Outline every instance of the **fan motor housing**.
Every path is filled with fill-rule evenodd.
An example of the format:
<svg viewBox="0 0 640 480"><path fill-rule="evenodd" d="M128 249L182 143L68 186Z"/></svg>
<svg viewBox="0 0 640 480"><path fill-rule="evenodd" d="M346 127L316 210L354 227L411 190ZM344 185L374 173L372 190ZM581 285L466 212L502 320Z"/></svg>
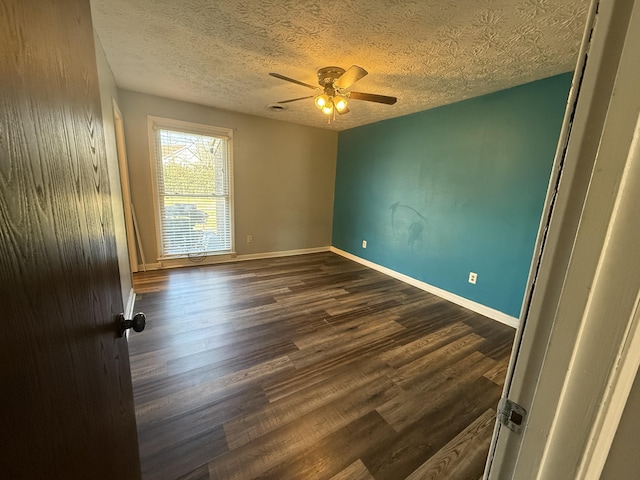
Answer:
<svg viewBox="0 0 640 480"><path fill-rule="evenodd" d="M319 69L317 72L319 86L323 87L333 84L345 71L343 68L335 66L329 66Z"/></svg>

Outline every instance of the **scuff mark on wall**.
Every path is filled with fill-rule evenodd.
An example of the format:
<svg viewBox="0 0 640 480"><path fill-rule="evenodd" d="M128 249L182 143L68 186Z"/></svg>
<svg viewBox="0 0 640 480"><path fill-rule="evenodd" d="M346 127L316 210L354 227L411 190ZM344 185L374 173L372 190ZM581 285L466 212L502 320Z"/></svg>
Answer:
<svg viewBox="0 0 640 480"><path fill-rule="evenodd" d="M391 211L391 221L394 237L398 232L407 233L407 244L410 248L413 256L413 249L415 242L421 239L423 230L428 221L420 212L413 207L396 202L389 207Z"/></svg>

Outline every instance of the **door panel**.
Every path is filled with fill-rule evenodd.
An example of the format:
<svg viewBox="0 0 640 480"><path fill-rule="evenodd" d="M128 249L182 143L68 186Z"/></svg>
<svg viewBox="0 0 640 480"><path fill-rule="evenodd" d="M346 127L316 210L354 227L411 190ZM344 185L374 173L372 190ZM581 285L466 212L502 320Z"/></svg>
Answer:
<svg viewBox="0 0 640 480"><path fill-rule="evenodd" d="M90 11L88 0L49 0L45 1L1 0L0 5L0 201L0 298L3 332L0 354L0 478L135 479L140 477L134 412L126 340L116 338L115 317L123 310L118 271Z"/></svg>

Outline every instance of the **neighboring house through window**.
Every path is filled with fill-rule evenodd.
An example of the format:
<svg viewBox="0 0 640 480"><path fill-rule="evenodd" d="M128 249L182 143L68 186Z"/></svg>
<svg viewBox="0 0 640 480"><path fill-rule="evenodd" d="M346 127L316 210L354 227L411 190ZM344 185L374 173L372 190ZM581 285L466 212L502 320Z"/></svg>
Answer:
<svg viewBox="0 0 640 480"><path fill-rule="evenodd" d="M148 116L149 132L156 212L156 227L160 259L198 257L233 252L232 143L232 130Z"/></svg>

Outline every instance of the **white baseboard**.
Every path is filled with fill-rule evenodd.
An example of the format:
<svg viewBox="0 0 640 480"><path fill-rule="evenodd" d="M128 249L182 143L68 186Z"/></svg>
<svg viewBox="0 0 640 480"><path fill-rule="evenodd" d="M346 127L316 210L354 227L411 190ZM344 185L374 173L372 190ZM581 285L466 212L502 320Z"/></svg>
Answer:
<svg viewBox="0 0 640 480"><path fill-rule="evenodd" d="M234 254L210 256L199 262L191 262L186 258L160 260L158 263L149 263L145 265L147 271L172 268L178 268L190 266L206 265L210 265L233 262L251 260L283 257L331 251L329 246L303 249L259 253L253 254L244 254L240 255ZM140 265L139 272L145 269Z"/></svg>
<svg viewBox="0 0 640 480"><path fill-rule="evenodd" d="M142 272L152 270L157 270L163 268L161 263L157 262L158 263L150 263L142 264L138 265L138 271L136 272Z"/></svg>
<svg viewBox="0 0 640 480"><path fill-rule="evenodd" d="M329 245L324 247L319 247L304 249L284 251L273 252L269 252L253 254L238 255L236 258L230 261L238 261L260 259L283 257L300 255L316 253L326 252L330 251Z"/></svg>
<svg viewBox="0 0 640 480"><path fill-rule="evenodd" d="M399 280L466 308L487 317L517 329L519 323L519 319L511 316L499 311L444 290L395 271L349 253L332 246L329 251L337 254Z"/></svg>

